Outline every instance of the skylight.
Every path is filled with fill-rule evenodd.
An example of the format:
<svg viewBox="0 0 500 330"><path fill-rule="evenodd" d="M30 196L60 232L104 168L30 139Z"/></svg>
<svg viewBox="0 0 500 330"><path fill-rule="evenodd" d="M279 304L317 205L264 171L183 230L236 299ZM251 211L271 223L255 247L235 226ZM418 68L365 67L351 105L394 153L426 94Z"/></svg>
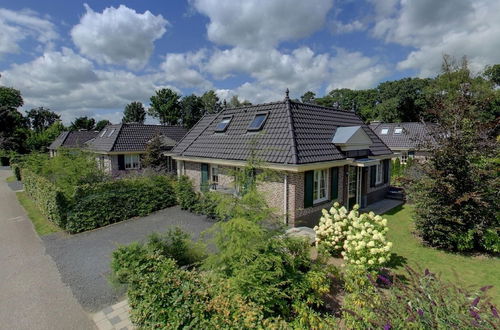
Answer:
<svg viewBox="0 0 500 330"><path fill-rule="evenodd" d="M222 119L217 125L215 129L215 132L225 132L227 129L230 122L231 122L232 116L225 116L227 117L223 117Z"/></svg>
<svg viewBox="0 0 500 330"><path fill-rule="evenodd" d="M111 137L112 135L115 131L115 129L112 129L110 133L109 132L108 137Z"/></svg>
<svg viewBox="0 0 500 330"><path fill-rule="evenodd" d="M253 120L248 127L248 130L251 131L256 131L261 130L263 125L264 125L266 118L267 120L268 113L259 113L257 114L256 114Z"/></svg>
<svg viewBox="0 0 500 330"><path fill-rule="evenodd" d="M402 128L395 128L394 133L395 134L402 134Z"/></svg>
<svg viewBox="0 0 500 330"><path fill-rule="evenodd" d="M106 135L107 130L106 129L101 133L100 137L104 137L105 133Z"/></svg>
<svg viewBox="0 0 500 330"><path fill-rule="evenodd" d="M381 135L387 135L388 133L388 128L383 128L381 131Z"/></svg>

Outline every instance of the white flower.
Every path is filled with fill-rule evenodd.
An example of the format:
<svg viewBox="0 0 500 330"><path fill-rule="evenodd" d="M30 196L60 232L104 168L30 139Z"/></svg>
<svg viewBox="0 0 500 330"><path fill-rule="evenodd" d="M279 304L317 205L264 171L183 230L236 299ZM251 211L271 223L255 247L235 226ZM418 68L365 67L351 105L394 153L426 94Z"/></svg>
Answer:
<svg viewBox="0 0 500 330"><path fill-rule="evenodd" d="M380 257L378 260L379 263L382 264L387 260L383 257Z"/></svg>

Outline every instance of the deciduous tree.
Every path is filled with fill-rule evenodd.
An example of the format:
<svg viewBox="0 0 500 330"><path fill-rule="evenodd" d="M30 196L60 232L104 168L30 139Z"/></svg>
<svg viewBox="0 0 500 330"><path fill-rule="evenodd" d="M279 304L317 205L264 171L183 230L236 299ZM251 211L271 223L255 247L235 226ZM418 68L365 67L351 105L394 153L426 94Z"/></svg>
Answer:
<svg viewBox="0 0 500 330"><path fill-rule="evenodd" d="M79 117L74 120L71 124L70 126L70 130L93 130L95 127L95 120L94 118L90 118L86 116L82 116L84 117Z"/></svg>
<svg viewBox="0 0 500 330"><path fill-rule="evenodd" d="M127 104L124 110L124 115L122 121L124 123L144 123L146 114L146 112L142 103L136 101L134 102L129 103L131 104Z"/></svg>
<svg viewBox="0 0 500 330"><path fill-rule="evenodd" d="M150 106L149 113L151 116L159 119L160 123L164 124L173 125L178 125L182 117L180 102L180 98L181 96L174 91L168 88L164 88L157 91L150 99Z"/></svg>

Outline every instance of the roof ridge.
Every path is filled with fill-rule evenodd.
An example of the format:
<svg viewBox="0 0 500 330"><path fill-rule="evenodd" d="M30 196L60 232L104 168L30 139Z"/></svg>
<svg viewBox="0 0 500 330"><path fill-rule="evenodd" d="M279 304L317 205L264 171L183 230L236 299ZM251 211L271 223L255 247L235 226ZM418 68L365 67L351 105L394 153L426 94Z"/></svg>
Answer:
<svg viewBox="0 0 500 330"><path fill-rule="evenodd" d="M291 108L291 102L287 95L287 97L285 100L285 104L287 112L288 118L289 131L289 135L291 135L292 147L292 160L293 164L297 164L298 162L297 148L295 138L296 140L295 134L294 123Z"/></svg>
<svg viewBox="0 0 500 330"><path fill-rule="evenodd" d="M260 104L242 105L242 106L226 108L219 112L219 113L228 110L247 109L249 109L247 108L266 106L269 105L279 104L285 102L283 101L273 101L275 102L259 103Z"/></svg>
<svg viewBox="0 0 500 330"><path fill-rule="evenodd" d="M323 109L326 110L335 111L345 113L356 113L351 110L335 109L337 108L323 106L318 104L310 103L306 103L298 101L290 100L290 102L299 105L305 105Z"/></svg>

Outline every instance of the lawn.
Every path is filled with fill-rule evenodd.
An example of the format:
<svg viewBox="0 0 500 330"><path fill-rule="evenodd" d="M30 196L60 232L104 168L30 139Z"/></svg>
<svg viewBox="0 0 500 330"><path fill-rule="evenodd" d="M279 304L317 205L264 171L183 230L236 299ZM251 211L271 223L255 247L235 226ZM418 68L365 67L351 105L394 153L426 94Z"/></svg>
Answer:
<svg viewBox="0 0 500 330"><path fill-rule="evenodd" d="M500 258L481 256L469 256L458 254L450 253L423 246L413 234L414 228L411 218L413 206L405 205L387 213L384 216L388 221L389 228L388 239L393 242L393 252L406 259L406 265L413 267L427 268L432 272L440 274L442 279L448 280L468 286L472 286L477 288L489 285L495 286L489 292L497 306L500 306Z"/></svg>
<svg viewBox="0 0 500 330"><path fill-rule="evenodd" d="M26 211L28 216L32 222L34 226L37 233L42 236L61 231L63 230L57 226L53 223L46 219L44 215L38 209L33 201L27 196L25 192L16 192L16 195L20 203Z"/></svg>
<svg viewBox="0 0 500 330"><path fill-rule="evenodd" d="M14 175L9 177L8 177L4 180L7 182L13 182L17 181L15 176Z"/></svg>

